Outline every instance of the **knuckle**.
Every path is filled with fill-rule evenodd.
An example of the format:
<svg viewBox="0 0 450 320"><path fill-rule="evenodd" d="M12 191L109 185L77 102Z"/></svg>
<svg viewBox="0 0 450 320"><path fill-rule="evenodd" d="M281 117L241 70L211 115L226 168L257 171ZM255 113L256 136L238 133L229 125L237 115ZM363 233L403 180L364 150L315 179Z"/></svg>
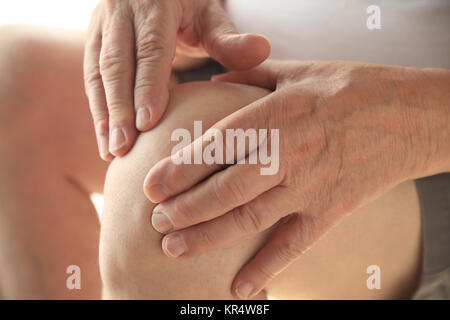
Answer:
<svg viewBox="0 0 450 320"><path fill-rule="evenodd" d="M108 121L108 119L109 115L107 110L100 109L96 108L92 108L91 110L91 114L94 122L95 127L97 127L97 125L101 125L103 123Z"/></svg>
<svg viewBox="0 0 450 320"><path fill-rule="evenodd" d="M104 5L104 9L108 17L111 17L118 14L124 15L128 13L129 13L129 7L128 9L129 1L115 0L103 0Z"/></svg>
<svg viewBox="0 0 450 320"><path fill-rule="evenodd" d="M163 58L172 58L174 57L167 57L167 51L168 45L163 34L155 30L152 30L147 32L137 41L136 46L136 55L139 64L149 65L153 66L157 62Z"/></svg>
<svg viewBox="0 0 450 320"><path fill-rule="evenodd" d="M216 238L213 233L210 232L206 230L202 230L198 231L198 236L201 248L210 248L214 247L216 242Z"/></svg>
<svg viewBox="0 0 450 320"><path fill-rule="evenodd" d="M102 80L100 72L98 68L98 67L93 66L95 67L88 68L85 70L84 75L84 79L85 87L87 91L90 90L101 89L102 87Z"/></svg>
<svg viewBox="0 0 450 320"><path fill-rule="evenodd" d="M127 107L126 108L127 104L119 102L109 102L108 105L109 115L112 120L117 122L118 121L125 122L133 120L133 111L131 107Z"/></svg>
<svg viewBox="0 0 450 320"><path fill-rule="evenodd" d="M109 114L113 117L121 117L123 114L123 104L122 104L119 102L109 102L108 104Z"/></svg>
<svg viewBox="0 0 450 320"><path fill-rule="evenodd" d="M264 265L260 266L259 265L255 265L254 274L261 280L265 283L269 282L274 279L276 275L275 273L268 270L267 269Z"/></svg>
<svg viewBox="0 0 450 320"><path fill-rule="evenodd" d="M137 57L144 58L155 52L162 51L165 49L164 43L165 44L164 36L157 31L153 29L149 29L148 31L144 31L136 43L137 47Z"/></svg>
<svg viewBox="0 0 450 320"><path fill-rule="evenodd" d="M94 127L97 134L100 135L104 135L108 133L109 124L108 123L108 115L106 114L105 116L97 117L93 116Z"/></svg>
<svg viewBox="0 0 450 320"><path fill-rule="evenodd" d="M114 46L110 46L112 47L103 48L100 55L99 68L101 75L107 77L114 77L122 74L126 72L125 68L124 59L122 54L120 48Z"/></svg>
<svg viewBox="0 0 450 320"><path fill-rule="evenodd" d="M156 81L151 80L149 77L146 77L142 76L138 78L140 79L136 79L135 87L135 91L137 91L140 93L145 92L151 88L154 88L156 85Z"/></svg>
<svg viewBox="0 0 450 320"><path fill-rule="evenodd" d="M173 205L173 214L171 215L172 223L173 221L175 227L180 228L195 225L197 222L193 214L191 209L190 211L190 207L184 199L180 197L180 198L175 201Z"/></svg>
<svg viewBox="0 0 450 320"><path fill-rule="evenodd" d="M235 204L241 204L245 202L245 199L242 180L238 174L232 178L221 178L220 174L215 180L214 178L213 189L214 195L221 204L229 207L230 203Z"/></svg>
<svg viewBox="0 0 450 320"><path fill-rule="evenodd" d="M154 92L160 93L159 90L163 90L163 87L166 88L168 87L168 82L170 79L165 75L170 75L170 71L167 71L167 73L162 74L149 66L141 67L146 64L139 63L134 89L144 95L148 95L152 96L152 93L148 93L147 91L153 89Z"/></svg>
<svg viewBox="0 0 450 320"><path fill-rule="evenodd" d="M216 176L212 181L213 181L212 187L213 197L214 198L217 200L218 200L219 204L223 205L227 203L226 198L223 194L223 189L222 191L223 186L220 185L219 180Z"/></svg>
<svg viewBox="0 0 450 320"><path fill-rule="evenodd" d="M245 233L250 234L259 232L263 230L263 225L261 217L255 212L250 204L249 204L236 208L236 212L234 215L235 223L239 229Z"/></svg>
<svg viewBox="0 0 450 320"><path fill-rule="evenodd" d="M302 253L302 249L298 242L296 241L292 241L287 240L283 241L276 247L275 252L276 255L281 261L285 262L290 263L296 260Z"/></svg>

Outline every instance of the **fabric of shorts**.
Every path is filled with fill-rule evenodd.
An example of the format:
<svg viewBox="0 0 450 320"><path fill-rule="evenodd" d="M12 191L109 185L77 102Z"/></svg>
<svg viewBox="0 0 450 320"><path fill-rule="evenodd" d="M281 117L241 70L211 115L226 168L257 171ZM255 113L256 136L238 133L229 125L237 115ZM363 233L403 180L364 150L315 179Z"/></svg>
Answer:
<svg viewBox="0 0 450 320"><path fill-rule="evenodd" d="M414 297L416 299L450 299L450 173L446 173L415 180L421 211L423 242L423 262L422 277L417 291Z"/></svg>

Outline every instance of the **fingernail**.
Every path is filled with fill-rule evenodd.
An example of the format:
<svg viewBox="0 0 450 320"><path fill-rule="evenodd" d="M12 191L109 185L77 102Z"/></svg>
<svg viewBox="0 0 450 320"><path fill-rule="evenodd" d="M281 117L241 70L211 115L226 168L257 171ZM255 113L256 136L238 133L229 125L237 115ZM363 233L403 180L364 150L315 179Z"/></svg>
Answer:
<svg viewBox="0 0 450 320"><path fill-rule="evenodd" d="M147 188L147 196L151 202L155 203L159 203L160 202L168 197L168 195L163 185L158 184L148 187Z"/></svg>
<svg viewBox="0 0 450 320"><path fill-rule="evenodd" d="M252 284L247 282L243 282L245 283L242 283L237 287L235 291L237 296L241 299L243 299L245 300L249 298L254 288Z"/></svg>
<svg viewBox="0 0 450 320"><path fill-rule="evenodd" d="M106 160L108 157L110 153L109 152L109 148L108 143L109 145L108 136L106 135L102 135L98 137L99 149L99 153L102 159Z"/></svg>
<svg viewBox="0 0 450 320"><path fill-rule="evenodd" d="M268 36L267 36L263 34L257 34L257 35L266 39L269 43L270 45L271 42Z"/></svg>
<svg viewBox="0 0 450 320"><path fill-rule="evenodd" d="M145 130L150 123L151 121L151 111L149 107L142 107L137 110L136 121L136 127L140 130Z"/></svg>
<svg viewBox="0 0 450 320"><path fill-rule="evenodd" d="M116 128L112 131L111 136L109 148L111 152L116 151L122 148L127 142L125 131L123 128Z"/></svg>
<svg viewBox="0 0 450 320"><path fill-rule="evenodd" d="M169 231L173 228L173 226L170 220L167 216L166 214L159 212L153 212L151 221L153 226L157 231L161 233L165 233Z"/></svg>
<svg viewBox="0 0 450 320"><path fill-rule="evenodd" d="M175 235L166 236L163 241L163 246L165 250L166 253L171 257L176 258L180 256L186 252L187 248L185 242L181 234L177 234Z"/></svg>

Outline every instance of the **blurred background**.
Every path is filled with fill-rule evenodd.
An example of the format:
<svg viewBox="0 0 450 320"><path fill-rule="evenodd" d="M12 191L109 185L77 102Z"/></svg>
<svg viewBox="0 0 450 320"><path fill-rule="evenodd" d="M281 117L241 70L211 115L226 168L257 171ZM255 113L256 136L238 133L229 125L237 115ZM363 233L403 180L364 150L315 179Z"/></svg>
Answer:
<svg viewBox="0 0 450 320"><path fill-rule="evenodd" d="M84 30L89 25L90 15L97 4L99 0L0 0L0 25L11 24L35 24L67 29Z"/></svg>

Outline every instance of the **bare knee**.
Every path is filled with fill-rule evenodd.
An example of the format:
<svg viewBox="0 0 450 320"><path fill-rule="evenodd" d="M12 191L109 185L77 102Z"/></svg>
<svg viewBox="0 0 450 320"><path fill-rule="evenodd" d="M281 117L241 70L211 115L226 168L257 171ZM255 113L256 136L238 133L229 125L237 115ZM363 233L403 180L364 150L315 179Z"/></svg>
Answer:
<svg viewBox="0 0 450 320"><path fill-rule="evenodd" d="M169 108L160 125L150 132L141 135L132 151L125 158L114 160L109 169L105 185L105 198L100 245L100 267L106 298L192 299L231 299L230 285L235 274L243 264L255 251L261 239L250 239L239 244L207 253L195 258L183 260L174 260L164 255L161 248L161 235L152 228L150 220L153 204L146 199L142 189L144 178L149 169L160 159L170 154L171 147L170 138L172 131L178 128L193 130L193 120L202 120L205 129L235 110L266 94L264 90L260 89L219 84L202 83L179 86L172 93ZM229 99L221 99L220 95L229 96Z"/></svg>

